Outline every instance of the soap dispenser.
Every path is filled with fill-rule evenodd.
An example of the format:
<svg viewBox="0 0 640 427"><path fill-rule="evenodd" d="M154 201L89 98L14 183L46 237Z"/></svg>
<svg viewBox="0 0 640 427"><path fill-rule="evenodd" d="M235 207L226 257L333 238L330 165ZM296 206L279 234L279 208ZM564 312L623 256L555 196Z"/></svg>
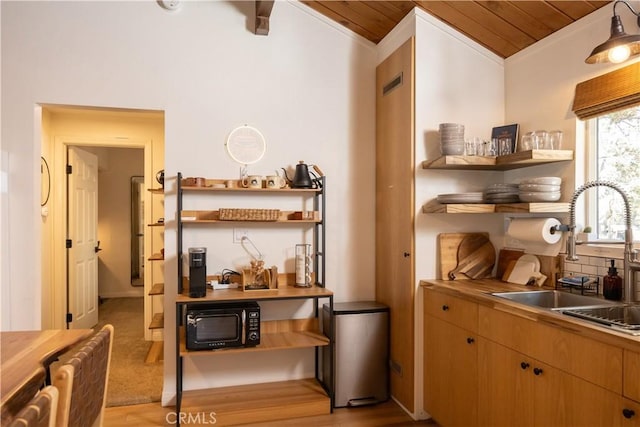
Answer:
<svg viewBox="0 0 640 427"><path fill-rule="evenodd" d="M611 265L609 268L608 273L603 279L603 294L605 299L612 300L622 300L622 278L617 274L617 270L615 266L615 259L610 260Z"/></svg>

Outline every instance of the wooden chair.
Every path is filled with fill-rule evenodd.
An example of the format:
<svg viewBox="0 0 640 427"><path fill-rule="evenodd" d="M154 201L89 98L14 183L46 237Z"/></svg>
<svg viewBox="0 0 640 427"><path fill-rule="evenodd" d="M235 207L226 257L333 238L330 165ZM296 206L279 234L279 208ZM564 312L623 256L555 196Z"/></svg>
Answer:
<svg viewBox="0 0 640 427"><path fill-rule="evenodd" d="M106 325L84 344L77 353L55 372L53 383L60 391L56 427L79 427L102 426L106 396L114 329L112 325Z"/></svg>
<svg viewBox="0 0 640 427"><path fill-rule="evenodd" d="M20 410L8 425L8 427L55 427L58 404L59 393L57 388L53 386L47 386L38 392L29 402L24 408Z"/></svg>

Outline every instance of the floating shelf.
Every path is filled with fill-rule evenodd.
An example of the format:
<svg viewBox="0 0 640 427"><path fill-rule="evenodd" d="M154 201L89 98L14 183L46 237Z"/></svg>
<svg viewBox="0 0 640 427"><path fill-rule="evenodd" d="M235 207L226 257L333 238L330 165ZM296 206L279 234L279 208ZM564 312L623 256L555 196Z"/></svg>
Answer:
<svg viewBox="0 0 640 427"><path fill-rule="evenodd" d="M154 194L164 194L164 188L150 188L152 189L148 189L148 191Z"/></svg>
<svg viewBox="0 0 640 427"><path fill-rule="evenodd" d="M164 227L164 222L155 222L157 223L148 224L149 227Z"/></svg>
<svg viewBox="0 0 640 427"><path fill-rule="evenodd" d="M164 295L164 283L158 283L154 284L148 294L149 295Z"/></svg>
<svg viewBox="0 0 640 427"><path fill-rule="evenodd" d="M162 313L157 313L155 314L154 314L150 324L149 325L148 329L160 329L164 328L164 314Z"/></svg>
<svg viewBox="0 0 640 427"><path fill-rule="evenodd" d="M499 204L441 204L433 200L423 205L423 213L518 213L565 213L569 212L570 203L556 202L550 203L521 203Z"/></svg>
<svg viewBox="0 0 640 427"><path fill-rule="evenodd" d="M432 161L425 161L421 164L423 169L475 170L510 170L538 165L573 160L573 150L528 150L507 155L494 157L476 156L459 156L449 155L440 157Z"/></svg>
<svg viewBox="0 0 640 427"><path fill-rule="evenodd" d="M164 256L160 253L158 253L151 255L148 259L148 261L160 261L164 260Z"/></svg>

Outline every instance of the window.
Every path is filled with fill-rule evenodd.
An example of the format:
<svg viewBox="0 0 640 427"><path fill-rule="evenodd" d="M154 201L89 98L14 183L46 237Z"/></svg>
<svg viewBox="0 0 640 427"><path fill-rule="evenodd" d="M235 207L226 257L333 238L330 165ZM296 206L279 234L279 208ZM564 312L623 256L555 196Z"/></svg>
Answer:
<svg viewBox="0 0 640 427"><path fill-rule="evenodd" d="M626 192L631 208L633 233L636 238L640 237L640 105L596 117L587 121L589 140L589 160L587 170L588 180L604 180L613 182ZM624 204L621 197L616 191L606 187L598 187L586 191L591 194L587 199L587 213L586 224L592 227L591 239L606 240L624 240L625 225Z"/></svg>

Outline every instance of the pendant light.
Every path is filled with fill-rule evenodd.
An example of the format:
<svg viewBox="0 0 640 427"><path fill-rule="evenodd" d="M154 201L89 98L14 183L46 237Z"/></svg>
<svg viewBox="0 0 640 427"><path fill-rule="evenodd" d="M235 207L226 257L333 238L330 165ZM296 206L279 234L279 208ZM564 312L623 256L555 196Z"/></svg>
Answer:
<svg viewBox="0 0 640 427"><path fill-rule="evenodd" d="M585 59L586 63L591 64L611 62L614 63L620 63L625 61L630 57L640 54L640 34L630 35L625 33L622 22L619 15L617 15L615 9L618 3L622 3L626 5L637 18L639 28L640 26L640 16L625 0L616 0L614 3L614 13L611 19L610 39L594 48L589 57Z"/></svg>

